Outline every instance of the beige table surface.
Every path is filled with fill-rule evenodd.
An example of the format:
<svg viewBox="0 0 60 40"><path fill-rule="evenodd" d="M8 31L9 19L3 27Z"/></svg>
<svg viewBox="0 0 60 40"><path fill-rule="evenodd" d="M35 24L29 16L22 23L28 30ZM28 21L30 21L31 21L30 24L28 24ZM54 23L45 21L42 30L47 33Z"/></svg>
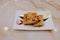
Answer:
<svg viewBox="0 0 60 40"><path fill-rule="evenodd" d="M0 0L0 40L60 40L60 0ZM24 31L20 30L22 31L17 31L12 29L13 25L14 18L16 13L16 10L35 10L33 11L38 10L48 10L52 11L53 21L57 30L58 31Z"/></svg>

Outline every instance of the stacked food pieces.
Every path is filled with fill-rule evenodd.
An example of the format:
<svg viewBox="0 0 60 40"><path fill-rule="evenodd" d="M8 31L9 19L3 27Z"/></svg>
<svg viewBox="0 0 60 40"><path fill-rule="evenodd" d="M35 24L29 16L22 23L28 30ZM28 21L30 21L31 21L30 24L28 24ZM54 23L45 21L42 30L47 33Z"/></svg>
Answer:
<svg viewBox="0 0 60 40"><path fill-rule="evenodd" d="M43 16L44 15L39 15L35 12L29 12L25 14L24 13L23 24L26 25L32 25L36 27L40 27L44 25Z"/></svg>

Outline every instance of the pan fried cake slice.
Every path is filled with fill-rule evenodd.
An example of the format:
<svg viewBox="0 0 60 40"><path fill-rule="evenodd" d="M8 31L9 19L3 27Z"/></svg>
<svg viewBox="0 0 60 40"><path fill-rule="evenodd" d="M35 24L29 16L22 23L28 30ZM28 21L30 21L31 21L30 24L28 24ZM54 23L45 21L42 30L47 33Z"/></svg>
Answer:
<svg viewBox="0 0 60 40"><path fill-rule="evenodd" d="M25 14L24 13L23 24L27 25L32 24L34 24L37 20L37 13L35 12L29 12Z"/></svg>
<svg viewBox="0 0 60 40"><path fill-rule="evenodd" d="M43 16L44 15L40 15L36 17L38 18L38 20L34 25L35 27L39 27L44 25Z"/></svg>

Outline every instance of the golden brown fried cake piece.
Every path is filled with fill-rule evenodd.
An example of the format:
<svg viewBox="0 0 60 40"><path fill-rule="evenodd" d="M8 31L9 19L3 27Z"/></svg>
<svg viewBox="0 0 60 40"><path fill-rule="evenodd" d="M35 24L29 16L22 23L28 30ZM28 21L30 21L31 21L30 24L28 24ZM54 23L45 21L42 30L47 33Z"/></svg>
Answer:
<svg viewBox="0 0 60 40"><path fill-rule="evenodd" d="M35 27L39 27L44 25L43 16L44 15L40 15L36 17L38 18L38 20L34 25Z"/></svg>
<svg viewBox="0 0 60 40"><path fill-rule="evenodd" d="M25 14L24 13L23 24L28 24L26 25L33 24L37 21L37 13L35 12L29 12Z"/></svg>

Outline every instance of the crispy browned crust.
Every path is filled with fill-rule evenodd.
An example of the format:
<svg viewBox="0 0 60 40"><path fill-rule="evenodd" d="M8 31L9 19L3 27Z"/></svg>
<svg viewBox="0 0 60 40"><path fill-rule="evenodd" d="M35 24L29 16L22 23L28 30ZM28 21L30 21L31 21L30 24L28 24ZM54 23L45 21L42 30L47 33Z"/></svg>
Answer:
<svg viewBox="0 0 60 40"><path fill-rule="evenodd" d="M29 12L25 14L24 13L23 24L25 25L29 25L33 24L35 27L39 27L44 25L43 16L44 15L37 15L37 13L35 12Z"/></svg>
<svg viewBox="0 0 60 40"><path fill-rule="evenodd" d="M37 18L37 13L33 12L29 12L25 14L24 13L24 18L23 23L26 24L34 24L37 20L36 16Z"/></svg>

